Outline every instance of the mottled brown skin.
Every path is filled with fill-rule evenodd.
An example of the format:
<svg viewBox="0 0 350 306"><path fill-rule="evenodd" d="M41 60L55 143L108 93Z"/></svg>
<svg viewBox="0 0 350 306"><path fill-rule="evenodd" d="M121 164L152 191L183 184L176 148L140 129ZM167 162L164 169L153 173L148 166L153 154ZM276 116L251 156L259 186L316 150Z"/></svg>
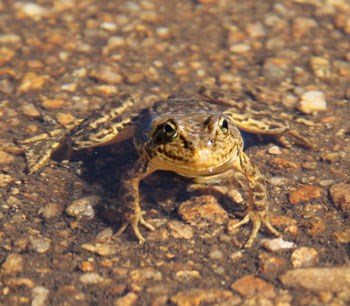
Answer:
<svg viewBox="0 0 350 306"><path fill-rule="evenodd" d="M236 172L243 173L248 186L248 198L243 219L234 226L238 228L251 220L253 228L245 247L250 247L255 239L262 223L276 236L280 236L279 232L269 223L267 195L264 177L243 151L243 142L239 129L254 133L273 136L285 145L290 146L284 135L289 135L297 142L309 147L311 146L307 140L294 131L288 123L277 117L273 117L265 111L252 109L251 104L238 103L223 92L201 89L198 96L191 99L168 98L142 110L137 107L138 103L131 96L123 96L116 102L94 113L84 120L78 122L67 129L56 130L47 135L50 139L44 140L45 136L40 135L24 142L35 142L32 148L26 153L30 172L35 172L47 163L52 153L63 145L67 146L70 150L78 150L112 144L133 137L134 144L139 154L139 158L123 176L118 201L123 208L123 222L116 235L121 235L129 225L141 244L145 240L139 229L140 224L153 231L153 226L144 220L139 201L139 182L152 173L159 170L171 171L188 178L197 184L217 184L222 181L233 180Z"/></svg>

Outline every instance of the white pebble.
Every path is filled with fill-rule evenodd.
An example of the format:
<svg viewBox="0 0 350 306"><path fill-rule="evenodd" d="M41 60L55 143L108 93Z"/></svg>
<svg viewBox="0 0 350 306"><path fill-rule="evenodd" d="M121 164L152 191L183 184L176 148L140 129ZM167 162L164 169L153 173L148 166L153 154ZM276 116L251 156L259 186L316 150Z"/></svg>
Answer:
<svg viewBox="0 0 350 306"><path fill-rule="evenodd" d="M284 186L288 184L289 180L288 178L280 176L275 176L277 177L273 177L269 179L269 183L275 186Z"/></svg>
<svg viewBox="0 0 350 306"><path fill-rule="evenodd" d="M307 91L302 95L301 100L299 103L298 109L303 113L308 114L319 111L325 111L327 108L326 102L325 95L323 92L319 91Z"/></svg>
<svg viewBox="0 0 350 306"><path fill-rule="evenodd" d="M274 239L265 239L261 242L264 248L272 252L276 252L286 250L292 249L296 248L296 244L292 242L283 240L282 238L276 238Z"/></svg>
<svg viewBox="0 0 350 306"><path fill-rule="evenodd" d="M233 53L240 54L248 52L251 50L251 46L247 44L243 44L244 43L240 44L237 44L233 45L230 47L230 51Z"/></svg>
<svg viewBox="0 0 350 306"><path fill-rule="evenodd" d="M110 22L105 22L101 24L101 28L108 31L116 31L117 29L118 28L116 23Z"/></svg>
<svg viewBox="0 0 350 306"><path fill-rule="evenodd" d="M47 301L49 294L49 290L44 287L40 286L39 286L32 288L32 301L31 305L34 306L44 306L48 304Z"/></svg>
<svg viewBox="0 0 350 306"><path fill-rule="evenodd" d="M80 281L85 284L96 284L100 283L104 281L104 278L97 273L96 273L90 272L92 273L86 273L84 274L80 277Z"/></svg>
<svg viewBox="0 0 350 306"><path fill-rule="evenodd" d="M23 13L30 17L34 19L40 19L45 16L49 13L49 10L46 8L35 3L28 2L30 3L19 3L18 2L17 7L23 11Z"/></svg>
<svg viewBox="0 0 350 306"><path fill-rule="evenodd" d="M278 155L282 153L280 147L273 145L275 146L271 146L268 150L268 153L272 155Z"/></svg>
<svg viewBox="0 0 350 306"><path fill-rule="evenodd" d="M95 215L94 206L96 206L100 200L100 197L96 196L88 196L76 200L71 203L66 209L66 213L70 216L74 217L78 219L85 218L92 219Z"/></svg>

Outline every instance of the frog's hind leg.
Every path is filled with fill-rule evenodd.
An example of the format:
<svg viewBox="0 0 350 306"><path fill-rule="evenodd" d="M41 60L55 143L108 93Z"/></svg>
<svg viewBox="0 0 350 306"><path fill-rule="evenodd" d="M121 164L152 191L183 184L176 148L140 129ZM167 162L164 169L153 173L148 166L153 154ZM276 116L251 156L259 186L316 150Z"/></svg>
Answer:
<svg viewBox="0 0 350 306"><path fill-rule="evenodd" d="M315 145L313 144L299 133L297 130L291 129L288 132L288 134L294 141L296 143L303 146L308 149L315 150Z"/></svg>
<svg viewBox="0 0 350 306"><path fill-rule="evenodd" d="M20 143L25 145L30 143L30 147L26 149L25 155L27 160L28 169L29 175L37 171L41 168L48 164L54 152L61 148L65 142L67 131L66 129L58 129L47 133L41 134L21 141Z"/></svg>
<svg viewBox="0 0 350 306"><path fill-rule="evenodd" d="M314 149L314 145L297 131L288 121L282 118L278 118L269 114L265 112L258 113L253 111L249 114L238 114L229 110L224 113L237 125L237 127L241 130L246 132L256 134L260 140L265 136L273 138L278 143L287 148L291 148L293 143L300 145L308 149Z"/></svg>

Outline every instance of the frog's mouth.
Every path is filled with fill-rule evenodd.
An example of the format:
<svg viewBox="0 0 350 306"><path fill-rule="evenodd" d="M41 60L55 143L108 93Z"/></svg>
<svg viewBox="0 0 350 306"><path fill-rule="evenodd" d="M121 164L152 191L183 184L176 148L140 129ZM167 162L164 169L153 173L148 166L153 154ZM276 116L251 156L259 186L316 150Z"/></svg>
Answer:
<svg viewBox="0 0 350 306"><path fill-rule="evenodd" d="M210 149L202 149L198 150L194 150L191 155L191 158L185 159L172 158L164 155L162 156L156 156L150 160L150 165L155 171L160 170L171 171L186 177L209 176L222 173L232 168L233 164L237 159L239 154L238 150L229 154L225 156L222 155L214 156Z"/></svg>

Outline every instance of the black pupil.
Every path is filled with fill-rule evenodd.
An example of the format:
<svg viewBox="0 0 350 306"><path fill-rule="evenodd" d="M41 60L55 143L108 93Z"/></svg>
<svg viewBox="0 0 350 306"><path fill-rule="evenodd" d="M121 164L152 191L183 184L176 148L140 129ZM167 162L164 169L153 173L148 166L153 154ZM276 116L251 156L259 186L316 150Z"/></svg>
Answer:
<svg viewBox="0 0 350 306"><path fill-rule="evenodd" d="M167 123L164 128L164 130L167 135L171 135L174 134L175 130L174 126L171 124Z"/></svg>
<svg viewBox="0 0 350 306"><path fill-rule="evenodd" d="M228 130L228 122L225 118L224 120L222 120L221 126L221 130L226 131Z"/></svg>

